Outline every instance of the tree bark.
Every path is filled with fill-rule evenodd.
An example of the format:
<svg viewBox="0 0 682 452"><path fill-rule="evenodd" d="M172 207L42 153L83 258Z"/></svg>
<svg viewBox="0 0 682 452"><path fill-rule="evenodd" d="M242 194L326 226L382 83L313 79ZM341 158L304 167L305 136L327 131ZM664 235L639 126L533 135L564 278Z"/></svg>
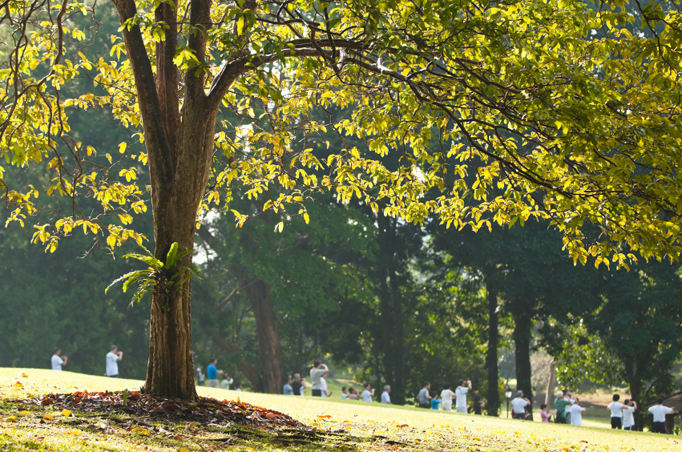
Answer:
<svg viewBox="0 0 682 452"><path fill-rule="evenodd" d="M499 322L498 313L498 305L497 292L491 283L487 282L486 285L488 304L489 325L488 330L489 334L486 358L486 365L488 373L488 390L486 407L488 416L498 416L500 403L498 385L499 380L498 359L498 345L499 339L498 326Z"/></svg>
<svg viewBox="0 0 682 452"><path fill-rule="evenodd" d="M545 401L546 406L550 406L553 399L554 387L554 382L556 370L556 364L553 359L550 362L549 375L546 390Z"/></svg>
<svg viewBox="0 0 682 452"><path fill-rule="evenodd" d="M635 422L634 430L642 431L644 420L644 409L642 397L642 389L643 385L641 379L636 372L636 366L633 370L633 372L628 380L628 384L630 391L631 399L637 403L638 409L636 410L634 418Z"/></svg>
<svg viewBox="0 0 682 452"><path fill-rule="evenodd" d="M531 379L530 342L532 335L531 329L532 325L532 312L530 310L520 313L514 314L515 327L512 335L515 345L515 359L516 367L517 389L523 391L525 397L532 402L533 398ZM530 406L531 419L532 417L532 403Z"/></svg>
<svg viewBox="0 0 682 452"><path fill-rule="evenodd" d="M283 368L277 317L273 306L270 300L270 285L265 283L261 280L257 280L246 287L255 318L262 373L262 388L264 392L276 394L281 392L283 373Z"/></svg>

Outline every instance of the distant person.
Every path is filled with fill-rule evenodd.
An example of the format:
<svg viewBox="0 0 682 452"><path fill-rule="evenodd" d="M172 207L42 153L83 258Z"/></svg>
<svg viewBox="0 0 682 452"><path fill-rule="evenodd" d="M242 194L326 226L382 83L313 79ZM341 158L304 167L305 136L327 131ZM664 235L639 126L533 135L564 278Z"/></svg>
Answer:
<svg viewBox="0 0 682 452"><path fill-rule="evenodd" d="M329 391L327 390L327 386L326 379L327 373L325 372L321 378L320 380L321 384L321 396L327 398L332 396L333 391Z"/></svg>
<svg viewBox="0 0 682 452"><path fill-rule="evenodd" d="M310 371L311 382L312 386L312 396L317 397L322 397L322 386L320 380L327 371L328 373L328 367L318 361L314 361L313 366Z"/></svg>
<svg viewBox="0 0 682 452"><path fill-rule="evenodd" d="M633 431L634 427L634 413L637 409L637 405L635 401L627 399L623 401L624 406L622 410L623 416L623 430Z"/></svg>
<svg viewBox="0 0 682 452"><path fill-rule="evenodd" d="M442 408L445 411L452 411L452 401L456 396L454 392L450 389L452 385L448 382L443 383L443 389L440 395L441 396Z"/></svg>
<svg viewBox="0 0 682 452"><path fill-rule="evenodd" d="M436 391L432 392L431 393L431 409L435 410L439 410L440 405L442 401L438 399L438 395Z"/></svg>
<svg viewBox="0 0 682 452"><path fill-rule="evenodd" d="M386 404L392 404L390 397L390 393L391 389L390 385L386 385L385 387L384 385L384 391L381 396L381 403Z"/></svg>
<svg viewBox="0 0 682 452"><path fill-rule="evenodd" d="M364 389L362 393L362 401L365 402L372 402L375 391L374 389L371 389L371 385L369 383L365 383L364 385Z"/></svg>
<svg viewBox="0 0 682 452"><path fill-rule="evenodd" d="M196 370L197 374L197 379L199 387L200 386L204 386L205 384L205 375L202 370L202 366L198 366Z"/></svg>
<svg viewBox="0 0 682 452"><path fill-rule="evenodd" d="M217 359L214 357L212 357L208 366L207 367L207 375L208 383L209 387L215 388L219 388L219 376L223 374L223 370L218 370L216 366L217 364Z"/></svg>
<svg viewBox="0 0 682 452"><path fill-rule="evenodd" d="M580 406L579 399L575 398L573 404L569 407L571 418L571 425L576 426L582 426L582 413L587 410L584 407Z"/></svg>
<svg viewBox="0 0 682 452"><path fill-rule="evenodd" d="M619 402L620 397L619 394L614 394L612 398L613 401L608 405L608 409L611 410L611 429L622 429L622 420L623 414L622 412L623 404Z"/></svg>
<svg viewBox="0 0 682 452"><path fill-rule="evenodd" d="M473 410L475 415L482 415L482 410L485 406L485 404L482 400L482 399L481 395L477 394L474 397L474 399Z"/></svg>
<svg viewBox="0 0 682 452"><path fill-rule="evenodd" d="M295 373L293 377L293 383L291 384L292 390L293 395L298 396L302 396L305 386L305 381L301 379L301 375L299 373Z"/></svg>
<svg viewBox="0 0 682 452"><path fill-rule="evenodd" d="M283 391L283 395L293 395L292 380L291 378L285 376L284 380Z"/></svg>
<svg viewBox="0 0 682 452"><path fill-rule="evenodd" d="M349 388L349 392L348 399L353 400L358 400L360 399L360 395L358 391L354 388L350 387L352 388Z"/></svg>
<svg viewBox="0 0 682 452"><path fill-rule="evenodd" d="M656 405L650 407L648 411L653 414L653 424L651 430L652 433L660 433L665 434L667 433L665 424L666 418L666 414L674 413L674 410L671 408L663 405L664 398L658 398L656 404Z"/></svg>
<svg viewBox="0 0 682 452"><path fill-rule="evenodd" d="M112 345L109 351L106 356L106 376L108 377L117 378L119 374L118 369L118 361L122 360L122 356L123 352L119 351L118 350L116 345Z"/></svg>
<svg viewBox="0 0 682 452"><path fill-rule="evenodd" d="M456 397L456 408L457 412L467 414L467 398L466 393L472 389L472 385L470 380L459 380L458 385L455 391Z"/></svg>
<svg viewBox="0 0 682 452"><path fill-rule="evenodd" d="M242 384L239 382L238 381L235 385L236 388L235 391L240 392L242 392Z"/></svg>
<svg viewBox="0 0 682 452"><path fill-rule="evenodd" d="M565 397L564 393L560 391L555 396L554 403L556 410L555 422L564 424L566 423L567 413L568 415L566 408L571 404Z"/></svg>
<svg viewBox="0 0 682 452"><path fill-rule="evenodd" d="M417 397L419 402L419 406L422 408L430 409L431 405L430 401L432 397L429 392L431 384L426 380L423 387L419 392Z"/></svg>
<svg viewBox="0 0 682 452"><path fill-rule="evenodd" d="M546 423L550 422L551 415L550 415L549 411L549 407L545 404L541 404L541 411L540 413L541 417L541 422Z"/></svg>
<svg viewBox="0 0 682 452"><path fill-rule="evenodd" d="M61 371L63 366L67 365L68 357L66 356L60 356L61 351L58 347L53 350L53 354L51 358L51 366L53 370Z"/></svg>
<svg viewBox="0 0 682 452"><path fill-rule="evenodd" d="M348 399L348 392L347 387L343 386L341 390L342 391L341 398L342 399Z"/></svg>
<svg viewBox="0 0 682 452"><path fill-rule="evenodd" d="M222 381L221 382L220 386L222 389L229 390L231 385L233 384L233 379L230 377L225 373L224 372Z"/></svg>
<svg viewBox="0 0 682 452"><path fill-rule="evenodd" d="M523 397L523 390L518 390L515 398L511 401L512 407L512 417L515 419L526 420L526 414L525 407L531 404L529 399Z"/></svg>

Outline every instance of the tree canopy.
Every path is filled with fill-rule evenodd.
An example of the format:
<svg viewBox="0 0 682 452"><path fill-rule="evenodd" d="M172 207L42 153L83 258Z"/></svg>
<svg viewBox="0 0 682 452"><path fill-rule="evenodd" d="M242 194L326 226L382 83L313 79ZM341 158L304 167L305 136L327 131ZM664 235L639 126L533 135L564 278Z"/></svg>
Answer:
<svg viewBox="0 0 682 452"><path fill-rule="evenodd" d="M171 1L113 0L114 7L68 0L54 5L46 0L7 1L0 23L7 42L0 65L0 153L11 167L40 166L42 175L25 184L13 184L0 167L0 183L11 211L7 222L20 222L45 206L37 198L42 192L56 197L62 207L47 224L35 225L34 240L55 251L60 238L78 228L93 233L113 249L130 238L141 244L146 237L132 226L133 216L151 206L154 216L154 259L164 263L169 250L192 250L196 225L212 207L230 208L231 191L238 186L281 217L275 228L280 231L293 215L309 220L306 203L315 192L332 191L340 203L356 199L386 215L421 223L432 212L448 227L479 227L524 222L532 216L546 218L564 232L564 246L583 264L591 254L600 263L624 265L638 253L643 257L676 258L680 252L680 132L677 27L681 13L665 4L628 5L622 0L593 4L572 0L516 0L500 3L460 0L408 1L404 0L331 2L306 0ZM175 397L195 398L191 360L190 281L176 275L188 268L192 255L185 253L176 266L149 271L155 281L183 281L173 289L154 283L147 391ZM129 140L95 146L79 140L70 120L77 110L104 109L133 130ZM319 132L337 132L344 145L321 153ZM110 55L93 54L87 48L102 38L110 40ZM117 33L105 31L115 13L121 23ZM367 150L343 140L351 135L367 142ZM329 114L324 123L311 118L314 108ZM82 198L96 199L96 207L83 208ZM240 226L249 215L232 209ZM634 23L641 23L650 33L632 32Z"/></svg>

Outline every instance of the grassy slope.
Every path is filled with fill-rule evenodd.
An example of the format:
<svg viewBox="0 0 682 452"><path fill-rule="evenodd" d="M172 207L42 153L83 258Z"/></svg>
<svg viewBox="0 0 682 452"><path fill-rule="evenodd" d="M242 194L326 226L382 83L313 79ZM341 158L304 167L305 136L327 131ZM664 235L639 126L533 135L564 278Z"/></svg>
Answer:
<svg viewBox="0 0 682 452"><path fill-rule="evenodd" d="M306 423L327 429L343 428L357 436L381 435L398 441L421 442L427 447L431 445L441 448L474 447L483 451L502 450L579 451L621 451L629 450L658 452L681 450L682 441L677 437L608 430L603 428L565 426L423 410L410 407L394 407L340 400L335 393L331 399L324 400L308 397L297 397L228 391L201 387L199 391L200 395L222 399L239 397L243 401L271 408L289 414ZM60 373L41 369L0 369L0 396L4 398L51 392L71 392L77 390L102 391L106 390L137 389L142 382L133 380L114 379L64 372ZM149 450L144 443L139 446L125 432L118 436L110 435L105 438L92 434L83 439L83 435L66 427L56 427L57 431L50 431L49 437L40 441L52 441L52 447L57 449L102 450L105 442L108 450ZM26 442L40 433L7 421L7 416L14 413L2 412L0 416L0 449L9 436L21 437ZM23 390L13 386L18 380L23 384ZM53 441L66 441L62 447ZM179 450L159 447L153 450ZM188 447L190 451L202 448ZM332 418L320 418L321 414Z"/></svg>

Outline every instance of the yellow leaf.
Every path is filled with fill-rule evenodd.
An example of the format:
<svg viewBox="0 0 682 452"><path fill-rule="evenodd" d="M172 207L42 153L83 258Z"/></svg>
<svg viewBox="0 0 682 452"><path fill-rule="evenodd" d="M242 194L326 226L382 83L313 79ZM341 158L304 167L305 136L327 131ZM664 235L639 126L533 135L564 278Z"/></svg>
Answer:
<svg viewBox="0 0 682 452"><path fill-rule="evenodd" d="M19 415L26 416L32 414L28 411L24 410L25 411L20 411Z"/></svg>
<svg viewBox="0 0 682 452"><path fill-rule="evenodd" d="M17 381L14 385L16 387L18 387L23 388L23 384L22 383Z"/></svg>
<svg viewBox="0 0 682 452"><path fill-rule="evenodd" d="M119 151L122 155L124 153L127 147L127 143L123 142L119 144Z"/></svg>
<svg viewBox="0 0 682 452"><path fill-rule="evenodd" d="M149 433L147 429L138 427L132 429L131 432L136 433L143 435L149 435Z"/></svg>
<svg viewBox="0 0 682 452"><path fill-rule="evenodd" d="M62 416L69 416L73 413L71 411L64 409L61 413Z"/></svg>
<svg viewBox="0 0 682 452"><path fill-rule="evenodd" d="M26 374L24 373L23 372L21 376L24 378L28 378L30 377Z"/></svg>
<svg viewBox="0 0 682 452"><path fill-rule="evenodd" d="M43 415L43 419L49 421L54 419L53 417L49 415L45 415L44 417Z"/></svg>
<svg viewBox="0 0 682 452"><path fill-rule="evenodd" d="M6 421L11 422L15 422L19 419L18 418L17 416L9 416L6 420Z"/></svg>

